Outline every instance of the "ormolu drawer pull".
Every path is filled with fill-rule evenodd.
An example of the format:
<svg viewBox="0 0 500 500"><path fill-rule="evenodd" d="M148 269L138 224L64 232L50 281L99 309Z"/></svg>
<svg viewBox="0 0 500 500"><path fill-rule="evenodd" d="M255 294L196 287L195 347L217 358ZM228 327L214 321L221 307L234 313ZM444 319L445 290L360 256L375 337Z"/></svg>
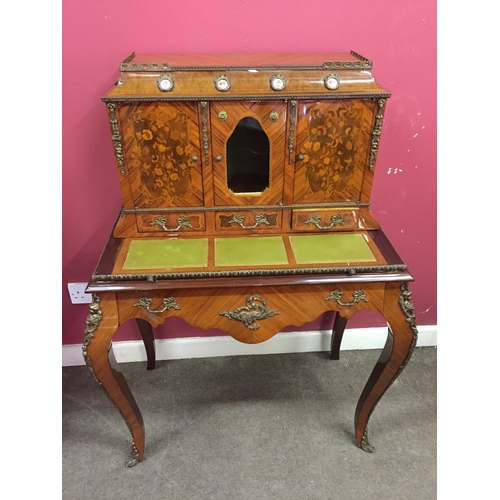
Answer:
<svg viewBox="0 0 500 500"><path fill-rule="evenodd" d="M163 298L163 308L156 310L151 309L153 298L143 297L137 301L134 305L136 307L141 307L145 309L149 312L153 314L161 314L167 310L172 309L181 310L176 301L173 297Z"/></svg>
<svg viewBox="0 0 500 500"><path fill-rule="evenodd" d="M342 297L344 292L340 292L337 288L336 290L332 291L329 295L325 300L333 300L342 306L348 306L346 307L352 306L358 302L362 301L369 302L369 300L366 295L363 289L358 290L353 292L353 301L348 303L341 302Z"/></svg>
<svg viewBox="0 0 500 500"><path fill-rule="evenodd" d="M252 229L256 227L261 224L270 225L266 215L264 214L259 214L255 216L255 223L251 226L244 226L244 217L240 214L236 214L227 222L231 225L234 223L239 225L245 229Z"/></svg>
<svg viewBox="0 0 500 500"><path fill-rule="evenodd" d="M174 232L178 231L182 228L191 228L193 227L190 222L188 217L182 216L177 219L178 226L175 228L170 228L170 229L166 227L167 222L167 218L161 216L157 216L150 225L158 225L167 232Z"/></svg>
<svg viewBox="0 0 500 500"><path fill-rule="evenodd" d="M341 214L338 214L330 217L330 225L326 226L319 226L322 219L319 215L313 213L309 219L305 221L305 224L313 224L319 229L324 230L329 229L335 226L340 225L346 225Z"/></svg>

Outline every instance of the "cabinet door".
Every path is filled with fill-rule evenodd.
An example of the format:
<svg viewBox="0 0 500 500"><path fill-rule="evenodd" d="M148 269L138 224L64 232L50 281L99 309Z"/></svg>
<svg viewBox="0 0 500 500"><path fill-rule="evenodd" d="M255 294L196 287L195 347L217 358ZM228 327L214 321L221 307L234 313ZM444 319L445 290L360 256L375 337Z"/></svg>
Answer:
<svg viewBox="0 0 500 500"><path fill-rule="evenodd" d="M203 196L197 107L195 103L142 103L122 104L117 110L123 139L123 150L126 178L134 206L140 208L180 207L189 206L203 206Z"/></svg>
<svg viewBox="0 0 500 500"><path fill-rule="evenodd" d="M264 205L277 204L283 200L285 153L286 103L282 101L256 102L244 101L228 101L210 103L212 155L214 178L215 205Z"/></svg>
<svg viewBox="0 0 500 500"><path fill-rule="evenodd" d="M332 101L301 102L298 106L296 162L295 170L293 203L309 203L354 202L360 200L364 174L369 171L371 136L375 120L376 103L370 100L352 99L344 99Z"/></svg>

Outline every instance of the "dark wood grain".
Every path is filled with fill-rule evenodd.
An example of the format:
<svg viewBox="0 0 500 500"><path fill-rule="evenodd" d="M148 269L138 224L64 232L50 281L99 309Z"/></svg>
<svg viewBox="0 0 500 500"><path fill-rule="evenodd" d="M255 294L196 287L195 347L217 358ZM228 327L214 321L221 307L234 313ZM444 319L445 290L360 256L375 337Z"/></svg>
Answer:
<svg viewBox="0 0 500 500"><path fill-rule="evenodd" d="M143 340L146 352L147 358L147 369L151 370L155 368L155 347L154 336L152 328L150 324L146 321L140 318L136 318L136 322L138 326L141 336Z"/></svg>
<svg viewBox="0 0 500 500"><path fill-rule="evenodd" d="M338 313L335 316L332 332L331 343L331 349L330 358L333 360L340 360L340 349L342 340L347 323L347 319L343 317Z"/></svg>
<svg viewBox="0 0 500 500"><path fill-rule="evenodd" d="M404 264L403 259L399 255L394 247L382 229L377 230L369 232L374 242L388 263L395 265Z"/></svg>

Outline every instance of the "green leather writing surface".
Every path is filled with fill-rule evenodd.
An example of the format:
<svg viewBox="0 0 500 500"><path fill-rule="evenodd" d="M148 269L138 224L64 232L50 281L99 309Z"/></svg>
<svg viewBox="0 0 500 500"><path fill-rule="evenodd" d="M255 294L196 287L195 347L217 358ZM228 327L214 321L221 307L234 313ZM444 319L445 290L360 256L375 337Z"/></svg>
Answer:
<svg viewBox="0 0 500 500"><path fill-rule="evenodd" d="M352 262L368 262L377 261L362 234L349 234L343 233L341 234L309 235L291 236L289 238L297 264L306 264Z"/></svg>
<svg viewBox="0 0 500 500"><path fill-rule="evenodd" d="M131 242L123 267L124 270L131 269L152 269L175 268L206 267L208 264L208 238L201 238L199 239L172 239L150 240L135 240Z"/></svg>
<svg viewBox="0 0 500 500"><path fill-rule="evenodd" d="M215 238L215 266L236 266L277 265L289 264L283 240L279 235L274 237L246 237L224 238Z"/></svg>

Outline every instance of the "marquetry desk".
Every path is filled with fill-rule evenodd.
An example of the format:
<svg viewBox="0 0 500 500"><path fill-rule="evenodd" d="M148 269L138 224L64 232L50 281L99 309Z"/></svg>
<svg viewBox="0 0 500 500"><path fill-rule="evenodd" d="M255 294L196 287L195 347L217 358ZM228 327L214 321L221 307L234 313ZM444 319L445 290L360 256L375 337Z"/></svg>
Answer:
<svg viewBox="0 0 500 500"><path fill-rule="evenodd" d="M332 338L332 359L338 359L341 339L347 320L361 309L372 309L383 315L389 325L388 341L359 400L355 418L356 444L367 451L372 451L367 439L367 422L378 400L404 367L416 342L417 331L408 283L413 279L369 208L385 109L390 93L378 85L372 75L372 61L355 52L315 54L131 55L122 62L116 84L102 98L107 110L123 205L87 290L94 295L86 325L83 355L98 382L116 405L131 431L134 451L129 466L144 458L144 435L141 414L122 375L112 363L111 339L119 326L129 319L136 319L145 344L149 369L154 367L153 328L173 314L202 329L219 328L243 343L262 343L289 325L300 326L330 310L337 311Z"/></svg>

